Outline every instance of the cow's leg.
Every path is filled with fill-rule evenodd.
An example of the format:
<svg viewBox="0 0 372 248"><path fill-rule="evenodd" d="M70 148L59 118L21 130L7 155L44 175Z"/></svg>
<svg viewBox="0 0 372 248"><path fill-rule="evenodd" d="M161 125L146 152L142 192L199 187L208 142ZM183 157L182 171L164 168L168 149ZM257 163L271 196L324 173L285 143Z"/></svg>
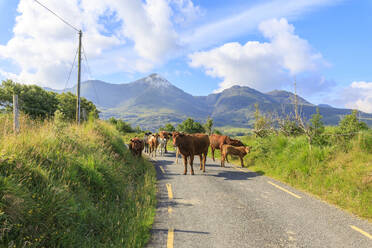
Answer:
<svg viewBox="0 0 372 248"><path fill-rule="evenodd" d="M221 154L221 167L224 167L224 163L226 155L222 153Z"/></svg>
<svg viewBox="0 0 372 248"><path fill-rule="evenodd" d="M204 152L203 161L203 172L205 172L205 168L207 156L208 152L206 152L205 154Z"/></svg>
<svg viewBox="0 0 372 248"><path fill-rule="evenodd" d="M226 160L229 164L228 157L228 153L226 156Z"/></svg>
<svg viewBox="0 0 372 248"><path fill-rule="evenodd" d="M178 146L177 148L176 146L176 164L178 164L179 150Z"/></svg>
<svg viewBox="0 0 372 248"><path fill-rule="evenodd" d="M240 157L241 165L242 169L244 166L243 157L242 156L238 156Z"/></svg>
<svg viewBox="0 0 372 248"><path fill-rule="evenodd" d="M213 161L215 161L214 153L215 149L215 148L211 146L211 150L212 156Z"/></svg>
<svg viewBox="0 0 372 248"><path fill-rule="evenodd" d="M168 140L166 140L165 147L165 153L168 153L167 148L167 144Z"/></svg>
<svg viewBox="0 0 372 248"><path fill-rule="evenodd" d="M181 155L183 156L184 166L184 175L188 174L187 173L187 156Z"/></svg>
<svg viewBox="0 0 372 248"><path fill-rule="evenodd" d="M200 156L199 154L200 162L200 170L202 170L203 162L202 163L203 159L203 154L201 154Z"/></svg>
<svg viewBox="0 0 372 248"><path fill-rule="evenodd" d="M190 155L190 163L191 171L191 175L194 175L193 165L194 155Z"/></svg>

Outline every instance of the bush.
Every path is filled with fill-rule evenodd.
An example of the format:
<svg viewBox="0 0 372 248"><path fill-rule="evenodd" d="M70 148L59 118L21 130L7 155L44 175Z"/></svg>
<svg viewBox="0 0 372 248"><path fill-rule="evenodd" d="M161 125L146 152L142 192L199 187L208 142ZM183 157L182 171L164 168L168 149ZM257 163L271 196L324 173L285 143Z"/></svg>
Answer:
<svg viewBox="0 0 372 248"><path fill-rule="evenodd" d="M198 122L195 121L191 118L189 118L187 119L177 126L177 131L181 132L192 133L204 133L205 131L204 127Z"/></svg>

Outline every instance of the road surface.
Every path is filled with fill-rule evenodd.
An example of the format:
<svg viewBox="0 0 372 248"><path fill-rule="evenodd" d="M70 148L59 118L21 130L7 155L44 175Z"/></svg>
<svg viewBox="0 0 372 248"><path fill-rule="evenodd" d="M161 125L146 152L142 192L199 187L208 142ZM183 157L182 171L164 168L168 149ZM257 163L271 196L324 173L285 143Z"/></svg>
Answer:
<svg viewBox="0 0 372 248"><path fill-rule="evenodd" d="M372 248L372 224L335 207L268 177L242 169L226 163L226 168L221 168L218 163L208 159L205 173L199 171L198 156L194 161L195 176L188 175L183 175L183 160L178 165L174 163L175 157L173 152L162 157L158 157L152 161L157 169L158 185L158 201L155 220L151 234L151 239L146 247L190 248L199 247L203 248L250 247L326 247L339 248L343 247L362 248Z"/></svg>

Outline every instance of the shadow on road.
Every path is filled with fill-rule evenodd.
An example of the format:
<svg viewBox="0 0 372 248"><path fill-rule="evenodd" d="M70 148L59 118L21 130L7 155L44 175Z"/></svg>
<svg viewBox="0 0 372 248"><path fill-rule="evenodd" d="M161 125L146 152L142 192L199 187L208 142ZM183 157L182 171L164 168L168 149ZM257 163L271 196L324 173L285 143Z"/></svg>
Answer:
<svg viewBox="0 0 372 248"><path fill-rule="evenodd" d="M258 177L256 176L261 176L265 173L261 172L259 173L253 172L249 172L231 171L222 171L224 172L220 172L216 175L212 175L212 176L224 178L224 180L248 180L251 178Z"/></svg>

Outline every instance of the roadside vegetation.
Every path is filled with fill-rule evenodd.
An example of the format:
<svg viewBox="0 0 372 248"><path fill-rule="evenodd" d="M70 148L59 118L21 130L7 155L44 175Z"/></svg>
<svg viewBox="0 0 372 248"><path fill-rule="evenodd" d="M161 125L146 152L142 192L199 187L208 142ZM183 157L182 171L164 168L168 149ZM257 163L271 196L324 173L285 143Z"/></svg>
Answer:
<svg viewBox="0 0 372 248"><path fill-rule="evenodd" d="M86 105L90 119L77 126L71 122L75 115L73 106L76 99L72 94L57 94L48 92L36 86L24 86L4 81L0 89L0 247L143 247L147 242L150 235L149 231L153 222L155 211L155 186L156 180L154 166L145 160L134 158L125 146L123 137L114 125L97 119L98 113L94 105L87 101ZM20 102L20 133L14 134L13 127L10 97L14 90L18 91ZM54 104L51 109L42 102L48 99Z"/></svg>
<svg viewBox="0 0 372 248"><path fill-rule="evenodd" d="M289 118L277 129L273 129L271 125L267 125L268 121L265 117L258 114L254 131L261 132L254 135L239 137L246 145L252 146L252 151L244 158L244 164L252 170L259 172L311 193L327 201L343 208L361 217L372 220L372 131L362 122L358 121L357 112L355 111L350 115L345 116L340 122L338 126L332 127L322 125L322 115L317 114L303 127L294 120ZM233 159L233 163L240 165L238 159Z"/></svg>

